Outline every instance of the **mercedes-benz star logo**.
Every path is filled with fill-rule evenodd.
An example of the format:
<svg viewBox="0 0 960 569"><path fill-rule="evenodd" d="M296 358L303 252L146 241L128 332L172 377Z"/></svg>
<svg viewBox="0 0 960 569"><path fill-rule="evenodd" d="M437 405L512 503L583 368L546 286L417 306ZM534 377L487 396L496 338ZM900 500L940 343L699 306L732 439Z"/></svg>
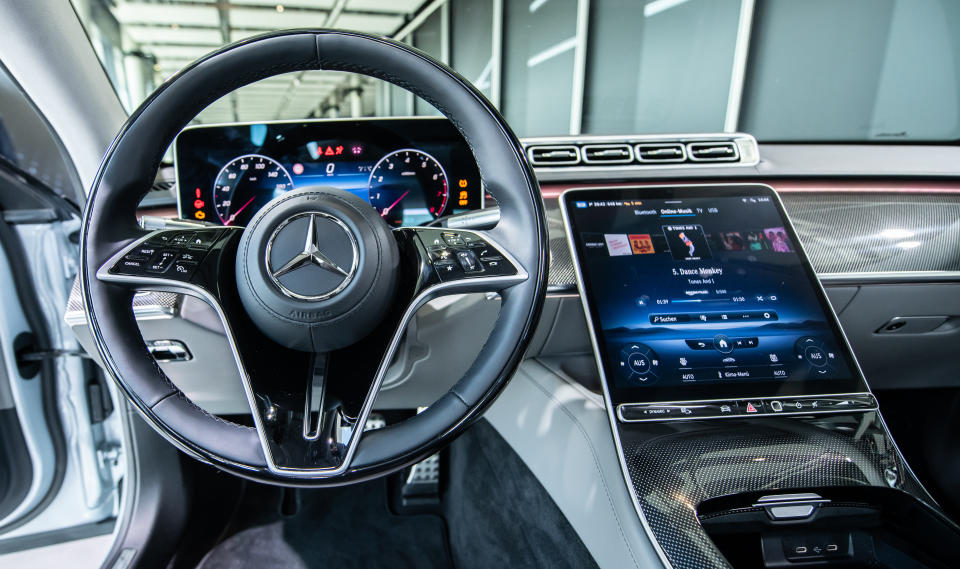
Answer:
<svg viewBox="0 0 960 569"><path fill-rule="evenodd" d="M266 252L266 267L271 280L285 295L302 300L323 300L338 294L350 283L357 269L359 258L356 238L350 230L340 219L322 212L307 212L292 216L276 228L268 241ZM303 218L307 218L305 237L302 232ZM301 242L303 248L291 256Z"/></svg>

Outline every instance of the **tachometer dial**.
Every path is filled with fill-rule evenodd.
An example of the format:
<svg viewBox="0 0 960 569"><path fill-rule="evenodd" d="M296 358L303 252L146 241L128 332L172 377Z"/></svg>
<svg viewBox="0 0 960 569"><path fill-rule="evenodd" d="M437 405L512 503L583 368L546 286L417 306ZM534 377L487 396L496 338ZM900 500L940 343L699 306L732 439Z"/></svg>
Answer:
<svg viewBox="0 0 960 569"><path fill-rule="evenodd" d="M275 197L293 188L293 182L287 170L273 159L262 155L252 154L238 157L232 160L221 169L215 181L213 199L214 208L221 222L225 225L245 225L260 208Z"/></svg>
<svg viewBox="0 0 960 569"><path fill-rule="evenodd" d="M446 174L440 163L431 155L415 149L402 149L387 154L374 166L369 179L369 200L389 225L397 227L403 225L417 225L438 217L444 213L449 200L449 188Z"/></svg>

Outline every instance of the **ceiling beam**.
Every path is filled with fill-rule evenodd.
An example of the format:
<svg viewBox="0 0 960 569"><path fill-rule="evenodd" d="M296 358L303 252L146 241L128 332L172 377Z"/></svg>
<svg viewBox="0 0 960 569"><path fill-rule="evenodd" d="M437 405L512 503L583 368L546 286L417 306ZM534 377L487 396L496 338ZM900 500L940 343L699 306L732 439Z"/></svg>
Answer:
<svg viewBox="0 0 960 569"><path fill-rule="evenodd" d="M275 118L279 120L286 109L287 109L293 98L293 91L300 85L306 71L300 71L293 79L285 92L276 112ZM348 0L336 0L336 1L327 18L323 26L325 28L333 28L343 12L347 4Z"/></svg>
<svg viewBox="0 0 960 569"><path fill-rule="evenodd" d="M348 0L337 0L323 25L324 28L334 28L338 19L339 19L345 8Z"/></svg>
<svg viewBox="0 0 960 569"><path fill-rule="evenodd" d="M230 38L230 21L229 8L226 3L218 2L217 7L219 18L219 28L222 38L223 45L231 43ZM235 90L229 94L230 105L234 121L239 121L238 98Z"/></svg>
<svg viewBox="0 0 960 569"><path fill-rule="evenodd" d="M160 5L175 8L179 6L186 7L224 7L228 9L258 9L275 11L278 4L283 6L283 12L303 12L314 13L331 11L332 7L313 7L300 5L294 6L289 6L282 0L274 2L252 3L241 3L225 1L208 2L192 0L164 0ZM402 16L409 14L403 10L383 10L362 8L349 10L350 15L391 16Z"/></svg>
<svg viewBox="0 0 960 569"><path fill-rule="evenodd" d="M415 16L393 34L392 39L398 41L402 41L420 26L428 18L438 9L448 1L446 0L434 0L421 9L414 15Z"/></svg>

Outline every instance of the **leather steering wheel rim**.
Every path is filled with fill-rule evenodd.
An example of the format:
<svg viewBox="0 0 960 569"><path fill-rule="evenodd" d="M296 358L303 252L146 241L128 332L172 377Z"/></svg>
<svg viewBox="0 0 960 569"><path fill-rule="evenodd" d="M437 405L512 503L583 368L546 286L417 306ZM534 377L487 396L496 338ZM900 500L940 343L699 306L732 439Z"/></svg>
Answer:
<svg viewBox="0 0 960 569"><path fill-rule="evenodd" d="M496 110L471 84L444 65L404 44L366 34L328 30L300 30L264 35L239 42L204 57L168 80L132 114L106 153L87 200L81 232L80 280L85 310L100 359L127 399L158 432L188 454L229 472L262 482L301 486L326 486L343 484L389 473L434 453L464 430L498 395L522 359L542 309L547 283L547 234L540 190L519 141ZM500 206L500 222L488 232L490 241L503 244L526 278L499 292L503 301L495 327L469 371L451 390L420 414L388 428L360 433L348 465L334 474L279 471L273 467L256 429L225 421L198 408L169 380L145 348L131 306L133 290L98 278L98 273L120 251L148 235L136 224L136 207L151 186L165 150L183 127L211 102L243 85L278 74L306 70L324 70L352 72L381 79L405 88L432 104L451 121L468 143L479 166L484 185Z"/></svg>

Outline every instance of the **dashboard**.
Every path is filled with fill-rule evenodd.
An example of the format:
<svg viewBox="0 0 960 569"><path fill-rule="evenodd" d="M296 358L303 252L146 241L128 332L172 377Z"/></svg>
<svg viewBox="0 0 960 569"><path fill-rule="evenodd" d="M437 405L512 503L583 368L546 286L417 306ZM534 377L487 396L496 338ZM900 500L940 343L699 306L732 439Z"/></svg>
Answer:
<svg viewBox="0 0 960 569"><path fill-rule="evenodd" d="M260 209L275 197L294 189L312 186L334 187L354 194L370 202L390 227L425 225L445 216L483 208L487 200L473 155L459 132L445 118L310 120L192 126L182 130L174 144L174 162L178 191L179 217L228 226L245 226Z"/></svg>
<svg viewBox="0 0 960 569"><path fill-rule="evenodd" d="M923 178L893 179L894 161L862 163L876 148L831 148L818 156L842 175L812 179L812 165L800 165L794 159L809 149L801 145L767 145L762 149L769 171L759 176L754 166L720 168L708 163L681 164L673 168L653 168L647 163L631 166L538 168L550 235L550 289L541 327L565 331L552 336L539 355L547 359L563 355L582 365L574 379L603 392L595 364L576 354L592 353L590 333L583 318L576 273L559 205L561 192L571 188L636 187L711 180L760 181L776 189L803 244L803 251L822 280L862 368L873 389L956 387L957 318L948 315L960 314L956 278L960 270L956 221L960 211L960 186L954 181ZM666 377L654 383L636 386L621 401L673 401L758 395L752 386L724 381L683 382L670 389ZM236 381L228 369L191 369L201 361L164 363L166 371L194 397L217 412L245 412L247 404L241 389L234 399L210 399L209 381L225 385ZM238 153L212 146L210 156L180 157L181 176L198 165L214 169L201 194L207 196L218 170ZM464 143L437 119L399 119L391 129L412 128L397 144L415 144L422 127ZM186 332L157 329L152 339L180 338L192 352L208 350L195 344L188 325ZM139 213L175 218L176 189L169 200L143 207ZM600 141L608 144L663 143L662 137L610 137ZM929 155L930 147L897 146L896 153L909 155L911 165ZM818 393L846 392L846 379L819 382ZM792 382L765 380L760 386L782 398ZM572 144L569 138L524 140L526 146ZM452 332L482 344L483 334L468 327ZM161 297L157 310L178 312L176 298ZM71 296L77 327L84 323L79 295ZM447 337L453 320L423 334ZM430 389L445 383L447 373L430 377ZM892 179L864 179L864 171L877 172ZM191 218L193 211L184 198L181 209L183 218ZM187 303L188 322L198 310L195 303ZM456 363L450 358L434 365L441 370ZM443 162L449 179L454 180L455 167ZM155 293L143 293L138 304L157 298ZM217 127L188 127L184 139L195 129L217 131ZM208 378L206 383L191 384L193 376ZM482 193L470 193L470 199L482 200ZM450 152L467 156L465 147ZM310 126L324 121L297 121ZM349 125L371 121L341 121ZM851 384L848 392L863 391ZM728 231L751 231L742 226ZM406 391L391 389L386 392L400 394ZM598 143L595 137L581 142Z"/></svg>

